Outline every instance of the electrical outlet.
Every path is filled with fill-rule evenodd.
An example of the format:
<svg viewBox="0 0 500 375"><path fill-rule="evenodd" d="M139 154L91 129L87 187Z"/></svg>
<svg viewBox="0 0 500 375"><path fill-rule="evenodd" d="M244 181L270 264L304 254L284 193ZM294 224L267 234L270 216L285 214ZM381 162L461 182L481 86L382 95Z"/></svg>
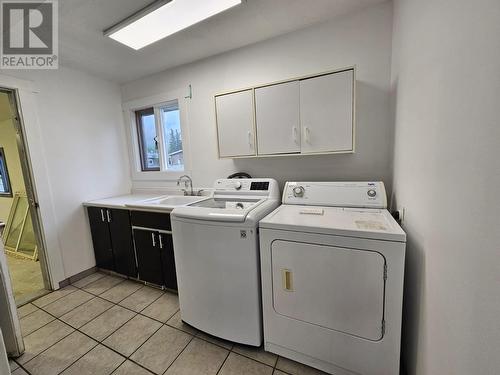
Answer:
<svg viewBox="0 0 500 375"><path fill-rule="evenodd" d="M404 224L405 216L406 212L406 208L404 207L402 208L397 210L399 217L399 222L401 225Z"/></svg>

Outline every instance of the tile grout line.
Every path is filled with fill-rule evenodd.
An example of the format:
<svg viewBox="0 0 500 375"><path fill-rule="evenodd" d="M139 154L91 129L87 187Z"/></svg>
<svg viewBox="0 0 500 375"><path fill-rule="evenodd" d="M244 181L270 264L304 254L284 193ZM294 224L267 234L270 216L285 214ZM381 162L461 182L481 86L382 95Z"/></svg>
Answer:
<svg viewBox="0 0 500 375"><path fill-rule="evenodd" d="M170 364L167 368L162 374L164 375L176 361L186 349L195 338L195 336L193 335L191 335L191 339L189 341L185 346L175 358ZM174 328L176 327L171 327ZM185 331L184 333L186 333Z"/></svg>
<svg viewBox="0 0 500 375"><path fill-rule="evenodd" d="M110 350L119 355L125 359L120 365L127 360L129 360L135 364L146 370L150 371L139 363L136 362L128 357L109 346L103 342L106 339L121 328L138 314L135 315L124 323L118 328L109 335L105 337L102 341L96 339L82 331L76 328L71 327L71 326L60 319L49 313L48 314L52 316L57 320L67 325L73 329L73 331L50 346L26 362L26 364L30 362L37 357L54 346L55 345L73 333L78 332L85 336L93 341L97 342L97 344L93 346L91 350L100 344ZM79 360L84 356L89 353L87 352L71 363L69 367ZM149 340L150 336L146 341ZM63 371L67 369L66 367Z"/></svg>
<svg viewBox="0 0 500 375"><path fill-rule="evenodd" d="M58 375L62 373L69 368L78 361L82 358L99 345L99 343L100 342L96 341L96 344L89 349L89 350L79 357L74 361L71 363L65 368L57 373ZM75 332L77 332L76 330Z"/></svg>
<svg viewBox="0 0 500 375"><path fill-rule="evenodd" d="M234 348L234 345L232 350L229 351L231 352L256 362L265 366L273 368L273 370L276 369L277 359L276 360L274 365L272 366L264 362L251 357L245 354L240 353L233 350ZM269 353L271 352L267 352L265 353ZM273 354L272 352L271 354Z"/></svg>
<svg viewBox="0 0 500 375"><path fill-rule="evenodd" d="M115 287L129 279L125 279L102 292L98 295L84 290L84 289L74 286L75 290L65 295L42 307L33 304L36 308L45 312L55 319L27 335L26 337L49 324L57 320L73 329L73 332L65 336L26 362L27 363L31 361L35 358L73 333L78 332L98 343L63 370L64 371L70 367L98 345L100 344L126 359L112 372L115 372L127 359L135 364L149 371L149 369L129 358L156 334L163 326L167 326L183 333L189 334L192 338L165 371L167 371L184 351L194 338L200 339L210 344L215 345L228 351L228 354L217 373L219 373L230 354L235 353L265 366L273 368L273 372L276 370L283 371L276 367L279 359L278 355L274 367L243 354L234 351L235 345L233 344L230 349L201 337L197 335L203 332L198 330L195 334L190 333L168 324L169 320L181 310L178 309L164 322L148 316L142 313L146 309L166 294L176 295L173 292L161 290L162 293L155 299L138 312L124 306L118 304L148 285L145 284L118 302L110 301L100 296ZM152 319L162 325L154 332L128 357L108 346L102 342L119 330L137 315ZM107 336L100 341L80 330L81 328L90 323L114 307L115 306L123 308L135 314ZM95 298L111 303L109 308L94 317L88 322L78 328L72 326L61 319L61 317L80 307ZM77 291L78 289L94 296L93 298L73 308L59 317L57 317L46 310L45 307ZM37 310L25 316L30 315L39 310ZM22 366L14 360L21 368ZM103 278L94 281L98 281Z"/></svg>
<svg viewBox="0 0 500 375"><path fill-rule="evenodd" d="M232 352L233 351L229 350L224 360L220 366L216 373L216 375L218 375L224 366L224 365Z"/></svg>
<svg viewBox="0 0 500 375"><path fill-rule="evenodd" d="M22 365L18 363L14 360L14 361L19 367L20 368L24 371L29 375L32 375L30 371L29 371Z"/></svg>
<svg viewBox="0 0 500 375"><path fill-rule="evenodd" d="M49 305L60 300L61 299L74 293L79 289L75 287L72 287L76 289L66 294L43 306L44 307ZM49 293L44 296L40 297L39 299L61 290L65 288L61 288L61 289L53 291L50 293ZM36 307L40 309L43 308L33 303L38 300L38 299L36 299L31 302L30 303L34 305ZM26 314L28 315L32 314L31 312L30 314ZM66 285L65 289L67 287Z"/></svg>

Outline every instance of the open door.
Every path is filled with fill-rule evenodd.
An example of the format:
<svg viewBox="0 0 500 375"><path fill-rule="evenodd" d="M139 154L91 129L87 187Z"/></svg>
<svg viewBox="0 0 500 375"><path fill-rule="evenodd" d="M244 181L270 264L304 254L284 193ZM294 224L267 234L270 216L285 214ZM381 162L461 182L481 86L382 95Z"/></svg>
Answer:
<svg viewBox="0 0 500 375"><path fill-rule="evenodd" d="M7 354L12 357L19 357L24 351L24 344L21 332L20 324L17 312L16 302L15 302L5 253L2 241L0 241L0 327L5 345Z"/></svg>

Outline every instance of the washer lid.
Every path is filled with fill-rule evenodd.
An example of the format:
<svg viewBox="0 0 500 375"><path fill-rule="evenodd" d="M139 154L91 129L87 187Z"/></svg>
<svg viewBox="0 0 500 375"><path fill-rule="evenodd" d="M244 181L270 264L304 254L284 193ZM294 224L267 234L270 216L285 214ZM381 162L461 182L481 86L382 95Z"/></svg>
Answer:
<svg viewBox="0 0 500 375"><path fill-rule="evenodd" d="M361 238L402 242L406 242L406 234L386 209L349 208L316 206L288 205L282 205L259 222L260 228L278 229L303 232L327 234Z"/></svg>

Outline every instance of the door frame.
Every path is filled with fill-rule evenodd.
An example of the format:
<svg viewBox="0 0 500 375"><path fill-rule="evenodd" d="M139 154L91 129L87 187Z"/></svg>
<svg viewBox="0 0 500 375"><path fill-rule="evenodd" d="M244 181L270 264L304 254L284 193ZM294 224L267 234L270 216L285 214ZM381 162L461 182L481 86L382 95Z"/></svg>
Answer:
<svg viewBox="0 0 500 375"><path fill-rule="evenodd" d="M0 87L0 92L7 94L11 110L13 116L12 121L16 135L16 141L26 193L35 237L38 249L38 255L44 287L48 291L52 290L46 258L45 243L42 227L42 220L40 215L39 204L37 198L35 184L33 178L32 168L28 151L24 128L21 115L17 90Z"/></svg>
<svg viewBox="0 0 500 375"><path fill-rule="evenodd" d="M17 141L26 188L30 203L36 210L31 210L34 230L39 242L39 255L45 287L49 290L56 290L60 288L59 282L65 279L65 275L58 236L58 229L54 207L54 201L51 190L42 139L42 133L38 117L37 96L39 92L32 81L28 81L10 76L0 74L0 90L11 93L13 99L15 119L14 123L17 133Z"/></svg>

